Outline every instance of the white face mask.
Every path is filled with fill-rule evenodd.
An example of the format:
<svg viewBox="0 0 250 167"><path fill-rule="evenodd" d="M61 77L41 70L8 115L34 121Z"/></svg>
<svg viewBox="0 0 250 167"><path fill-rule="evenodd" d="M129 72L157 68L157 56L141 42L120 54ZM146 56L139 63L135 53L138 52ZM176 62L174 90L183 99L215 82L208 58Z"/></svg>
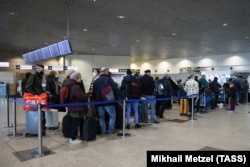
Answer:
<svg viewBox="0 0 250 167"><path fill-rule="evenodd" d="M93 72L93 76L95 77L97 73L95 72Z"/></svg>

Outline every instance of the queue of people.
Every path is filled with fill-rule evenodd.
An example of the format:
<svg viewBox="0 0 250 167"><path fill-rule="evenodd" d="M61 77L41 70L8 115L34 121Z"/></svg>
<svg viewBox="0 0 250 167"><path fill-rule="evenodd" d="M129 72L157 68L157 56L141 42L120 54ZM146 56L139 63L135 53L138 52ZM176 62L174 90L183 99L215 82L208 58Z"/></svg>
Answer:
<svg viewBox="0 0 250 167"><path fill-rule="evenodd" d="M53 103L60 103L60 88L67 85L70 89L70 104L91 101L103 102L95 105L94 108L98 117L102 135L115 133L116 111L116 105L114 100L126 100L126 128L130 130L131 126L130 118L132 110L133 112L135 125L134 128L141 128L141 123L148 123L148 109L150 109L150 124L159 124L159 122L156 118L164 118L164 113L165 109L171 109L172 105L172 100L173 90L177 88L184 91L189 100L189 110L187 116L191 118L192 108L196 106L196 112L199 112L199 106L197 106L197 102L199 99L199 94L206 92L209 90L215 94L215 102L210 107L216 107L218 102L218 94L223 87L218 83L218 79L216 76L210 84L207 80L205 75L202 75L200 79L192 74L187 79L184 84L180 88L181 82L174 82L169 75L165 75L161 78L157 78L154 80L149 69L144 71L144 75L140 76L136 75L132 75L132 71L128 69L126 75L122 80L120 88L114 81L108 68L103 66L101 69L94 69L93 74L93 78L90 84L89 91L85 93L85 89L81 73L72 69L66 71L66 76L62 84L59 82L57 73L52 70L46 78L46 87L45 92L49 94L50 99L54 99ZM69 143L74 144L80 143L82 141L77 139L78 133L78 129L81 128L81 122L87 114L88 110L87 106L71 106L66 108L73 118L72 120L70 138ZM26 85L23 90L31 93L37 95L43 92L42 81L44 66L38 64L35 75L27 74L25 81ZM234 80L229 80L228 94L227 94L230 99L230 111L234 111L237 104L237 90L236 86L237 82ZM157 100L155 99L167 98L168 100ZM107 114L109 118L107 124ZM141 99L145 99L142 102ZM141 117L145 117L142 120Z"/></svg>

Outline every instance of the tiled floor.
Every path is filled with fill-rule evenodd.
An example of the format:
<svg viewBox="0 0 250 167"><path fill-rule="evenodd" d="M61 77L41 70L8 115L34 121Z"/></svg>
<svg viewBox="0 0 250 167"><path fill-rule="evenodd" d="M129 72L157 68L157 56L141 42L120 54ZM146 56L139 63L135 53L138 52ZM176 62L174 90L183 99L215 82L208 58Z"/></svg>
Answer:
<svg viewBox="0 0 250 167"><path fill-rule="evenodd" d="M236 113L229 113L223 108L218 108L215 110L208 110L208 113L195 115L197 120L190 120L186 121L187 117L179 115L179 109L177 104L173 104L173 109L165 111L164 118L159 120L160 125L145 125L140 129L135 129L125 130L132 135L129 137L119 137L115 134L102 136L98 135L96 141L85 142L75 145L70 145L67 139L62 136L61 129L55 130L47 130L47 135L42 138L42 145L51 150L53 154L37 158L33 158L23 161L20 160L13 154L18 152L36 148L38 147L38 137L9 137L8 134L12 134L14 128L5 128L6 122L6 106L5 99L0 99L0 156L0 167L24 167L28 166L51 167L81 166L92 167L128 167L132 166L137 167L142 167L146 166L146 151L149 150L250 150L250 113L249 115L250 107L246 104L242 104L236 108ZM24 133L24 113L18 103L17 106L17 133ZM10 123L13 123L12 105L10 102ZM65 113L60 113L59 118L61 123L62 118Z"/></svg>

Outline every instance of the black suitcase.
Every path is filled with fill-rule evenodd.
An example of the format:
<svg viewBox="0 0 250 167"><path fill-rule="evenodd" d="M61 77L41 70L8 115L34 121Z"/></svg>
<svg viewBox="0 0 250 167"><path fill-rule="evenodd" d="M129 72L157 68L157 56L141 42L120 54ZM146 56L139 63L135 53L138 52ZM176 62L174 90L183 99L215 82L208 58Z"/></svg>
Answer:
<svg viewBox="0 0 250 167"><path fill-rule="evenodd" d="M82 134L84 135L80 135L82 140L90 141L92 140L96 140L96 121L95 117L86 117L84 120L83 125L82 123L83 128L81 128L82 130L81 129L81 134Z"/></svg>
<svg viewBox="0 0 250 167"><path fill-rule="evenodd" d="M120 104L116 104L115 109L116 107L116 113L115 128L118 129L123 129L123 106Z"/></svg>
<svg viewBox="0 0 250 167"><path fill-rule="evenodd" d="M71 128L72 118L70 114L71 113L67 113L63 118L62 123L62 130L64 137L69 138L70 136Z"/></svg>

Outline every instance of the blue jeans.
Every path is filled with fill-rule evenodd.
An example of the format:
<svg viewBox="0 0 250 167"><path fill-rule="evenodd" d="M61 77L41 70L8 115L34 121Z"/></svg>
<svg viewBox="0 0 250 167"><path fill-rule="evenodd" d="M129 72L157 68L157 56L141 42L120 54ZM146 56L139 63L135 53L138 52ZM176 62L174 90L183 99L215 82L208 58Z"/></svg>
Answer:
<svg viewBox="0 0 250 167"><path fill-rule="evenodd" d="M140 123L138 121L138 101L134 100L130 102L127 102L126 105L126 118L127 124L130 124L130 117L131 107L133 107L135 122L136 124Z"/></svg>
<svg viewBox="0 0 250 167"><path fill-rule="evenodd" d="M113 131L114 133L115 127L116 114L115 107L112 105L108 105L110 106L99 106L97 107L99 116L99 118L101 129L102 134L105 134L106 132L106 126L105 117L105 113L106 111L109 115L109 123L108 132L112 133Z"/></svg>
<svg viewBox="0 0 250 167"><path fill-rule="evenodd" d="M155 96L153 95L143 95L144 99L145 97L147 101L150 105L151 109L151 123L155 122L156 121L155 118L155 104L156 100L155 102Z"/></svg>

